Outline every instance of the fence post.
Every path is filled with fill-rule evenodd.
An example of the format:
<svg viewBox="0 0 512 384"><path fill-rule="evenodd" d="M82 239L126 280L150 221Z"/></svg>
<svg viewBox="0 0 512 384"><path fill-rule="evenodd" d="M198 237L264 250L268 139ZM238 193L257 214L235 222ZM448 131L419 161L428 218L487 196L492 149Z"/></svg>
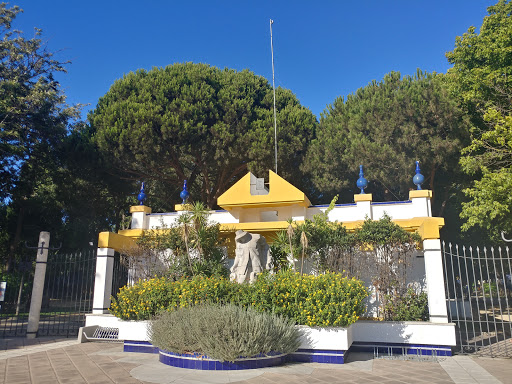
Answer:
<svg viewBox="0 0 512 384"><path fill-rule="evenodd" d="M108 309L110 306L110 299L112 290L113 267L115 250L110 248L98 248L97 251L96 270L94 288L93 304L92 313L95 314L104 314L108 313Z"/></svg>
<svg viewBox="0 0 512 384"><path fill-rule="evenodd" d="M27 330L27 338L31 339L36 337L38 332L40 315L44 288L46 268L50 236L50 232L40 232L37 252L36 265L33 284Z"/></svg>
<svg viewBox="0 0 512 384"><path fill-rule="evenodd" d="M440 239L425 239L423 242L426 280L430 321L436 323L448 323L448 319L446 303L445 286L443 271L442 254Z"/></svg>

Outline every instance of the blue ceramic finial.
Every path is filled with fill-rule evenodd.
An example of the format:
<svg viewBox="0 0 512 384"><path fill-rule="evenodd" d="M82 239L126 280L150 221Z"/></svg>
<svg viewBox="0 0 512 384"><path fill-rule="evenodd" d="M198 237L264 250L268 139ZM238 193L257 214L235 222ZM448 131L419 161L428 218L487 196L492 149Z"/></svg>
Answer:
<svg viewBox="0 0 512 384"><path fill-rule="evenodd" d="M359 179L357 181L357 187L360 188L360 194L364 194L365 193L364 190L368 185L368 180L364 178L363 167L363 165L360 165Z"/></svg>
<svg viewBox="0 0 512 384"><path fill-rule="evenodd" d="M183 189L180 194L180 198L182 199L182 204L186 204L187 201L190 195L187 189L187 180L184 180L184 182Z"/></svg>
<svg viewBox="0 0 512 384"><path fill-rule="evenodd" d="M424 177L420 172L419 161L416 161L416 173L414 177L413 178L413 183L417 186L417 190L422 190L421 185L424 181L425 178Z"/></svg>
<svg viewBox="0 0 512 384"><path fill-rule="evenodd" d="M140 192L137 197L138 201L139 201L140 205L144 205L144 201L146 198L147 197L145 193L145 184L146 183L142 182Z"/></svg>

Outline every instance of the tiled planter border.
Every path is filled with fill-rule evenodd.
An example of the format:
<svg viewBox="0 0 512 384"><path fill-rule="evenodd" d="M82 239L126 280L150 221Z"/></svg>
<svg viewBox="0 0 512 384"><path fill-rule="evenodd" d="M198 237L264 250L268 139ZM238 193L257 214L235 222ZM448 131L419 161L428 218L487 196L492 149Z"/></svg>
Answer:
<svg viewBox="0 0 512 384"><path fill-rule="evenodd" d="M184 355L161 350L159 350L159 361L164 364L171 366L188 369L207 370L238 370L264 368L283 364L287 358L287 354L271 354L268 356L263 356L239 359L233 362L221 362L217 360L210 359L204 356L194 355Z"/></svg>
<svg viewBox="0 0 512 384"><path fill-rule="evenodd" d="M345 356L347 352L346 350L331 350L309 349L298 349L298 350L287 355L287 357L277 364L282 364L285 360L289 362L313 362L322 363L343 364ZM124 343L124 352L155 353L160 353L160 359L162 359L162 355L160 350L149 342L145 341L130 341L126 340ZM170 352L162 351L168 354L171 354ZM250 368L238 368L241 369L252 369ZM172 354L174 358L177 354ZM196 369L204 369L202 368L193 368ZM179 367L179 365L173 365Z"/></svg>
<svg viewBox="0 0 512 384"><path fill-rule="evenodd" d="M338 328L298 327L304 332L299 350L288 355L287 361L313 362L343 364L346 354L351 351L365 351L385 354L389 353L398 354L430 355L447 356L451 355L451 347L455 345L455 323L409 322L389 322L367 321L360 320L346 328ZM149 321L123 321L111 315L88 315L86 325L119 328L119 340L125 340L124 351L129 352L139 352L158 353L158 348L153 347L148 341L147 328Z"/></svg>

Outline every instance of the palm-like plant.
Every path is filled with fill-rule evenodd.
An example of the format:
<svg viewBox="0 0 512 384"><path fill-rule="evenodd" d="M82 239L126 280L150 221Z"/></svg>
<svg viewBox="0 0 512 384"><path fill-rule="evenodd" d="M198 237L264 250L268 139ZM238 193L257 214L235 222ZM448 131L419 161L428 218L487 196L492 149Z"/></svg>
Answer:
<svg viewBox="0 0 512 384"><path fill-rule="evenodd" d="M300 239L302 251L301 268L301 272L300 270L301 275L303 274L304 258L306 250L308 246L308 239L305 231L302 231Z"/></svg>
<svg viewBox="0 0 512 384"><path fill-rule="evenodd" d="M189 205L189 211L192 227L193 226L195 247L199 254L200 263L204 256L204 252L203 245L206 233L205 234L205 230L207 226L209 213L205 205L201 202L196 202Z"/></svg>
<svg viewBox="0 0 512 384"><path fill-rule="evenodd" d="M184 213L179 216L177 221L182 227L182 234L185 245L187 257L188 260L191 273L194 275L189 249L189 239L190 231L191 215L188 213Z"/></svg>
<svg viewBox="0 0 512 384"><path fill-rule="evenodd" d="M292 224L294 220L290 219L288 221L289 224L287 229L287 233L289 244L290 253L293 263L293 271L295 271L295 260L293 252L293 248L292 241L294 233L294 229Z"/></svg>

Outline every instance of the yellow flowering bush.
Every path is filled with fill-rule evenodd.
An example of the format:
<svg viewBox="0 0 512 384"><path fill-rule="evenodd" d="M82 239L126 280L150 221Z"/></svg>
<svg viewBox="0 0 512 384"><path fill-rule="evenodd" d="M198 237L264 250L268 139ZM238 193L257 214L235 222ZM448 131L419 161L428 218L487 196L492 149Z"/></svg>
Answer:
<svg viewBox="0 0 512 384"><path fill-rule="evenodd" d="M283 271L277 274L262 274L254 284L249 287L250 295L245 296L250 300L239 304L250 305L261 311L272 311L277 314L282 315L295 320L297 324L322 327L335 326L347 326L355 322L365 311L365 299L368 295L368 291L360 280L344 277L339 273L327 273L316 276L310 275L302 275L289 271Z"/></svg>
<svg viewBox="0 0 512 384"><path fill-rule="evenodd" d="M347 326L355 322L365 311L365 299L368 293L362 282L356 279L344 277L338 273L326 273L318 276L302 275L288 271L281 271L276 274L262 273L254 284L238 284L221 277L195 277L189 280L172 281L165 278L157 278L140 282L131 287L123 287L112 302L110 312L123 320L147 320L162 311L171 311L178 308L185 308L206 303L229 303L244 307L252 307L260 312L271 312L292 319L298 324L312 326Z"/></svg>
<svg viewBox="0 0 512 384"><path fill-rule="evenodd" d="M179 308L185 308L204 303L229 303L233 301L233 296L237 294L239 288L237 283L232 282L222 277L211 277L197 276L190 279L183 279L176 281L163 277L146 280L142 280L130 287L126 286L120 289L116 298L112 298L110 312L123 320L148 320L158 313L165 310L169 311Z"/></svg>

